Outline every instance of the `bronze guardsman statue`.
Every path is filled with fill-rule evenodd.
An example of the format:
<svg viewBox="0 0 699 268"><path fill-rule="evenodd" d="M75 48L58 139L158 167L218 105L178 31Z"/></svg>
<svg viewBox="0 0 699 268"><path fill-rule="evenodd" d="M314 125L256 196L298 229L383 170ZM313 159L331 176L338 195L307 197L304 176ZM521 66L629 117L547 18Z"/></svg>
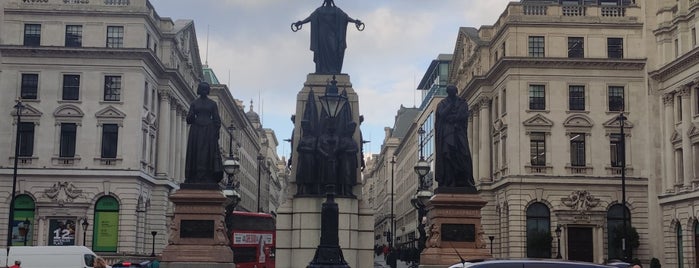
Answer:
<svg viewBox="0 0 699 268"><path fill-rule="evenodd" d="M314 61L316 65L316 74L340 74L341 72L346 46L346 38L347 26L350 22L355 23L356 28L360 31L364 30L364 25L361 21L352 18L335 5L333 0L325 0L322 6L318 8L307 18L301 21L296 22L291 24L291 29L295 32L301 29L303 24L311 22L311 29L310 50L314 51Z"/></svg>

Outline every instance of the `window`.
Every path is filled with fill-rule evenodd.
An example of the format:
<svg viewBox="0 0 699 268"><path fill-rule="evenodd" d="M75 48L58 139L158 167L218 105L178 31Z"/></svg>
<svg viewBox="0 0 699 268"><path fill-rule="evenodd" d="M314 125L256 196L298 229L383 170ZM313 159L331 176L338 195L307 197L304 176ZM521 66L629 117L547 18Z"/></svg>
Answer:
<svg viewBox="0 0 699 268"><path fill-rule="evenodd" d="M541 132L533 132L529 134L531 139L530 142L530 146L531 166L546 166L546 154L545 137L545 133Z"/></svg>
<svg viewBox="0 0 699 268"><path fill-rule="evenodd" d="M35 128L35 124L31 122L21 122L18 127L19 137L19 156L28 157L33 156L34 134Z"/></svg>
<svg viewBox="0 0 699 268"><path fill-rule="evenodd" d="M542 203L537 202L530 205L527 209L526 213L527 251L527 258L551 258L551 251L553 238L550 229L550 212L548 207Z"/></svg>
<svg viewBox="0 0 699 268"><path fill-rule="evenodd" d="M571 58L583 58L584 56L584 39L581 37L569 37L568 40L568 57Z"/></svg>
<svg viewBox="0 0 699 268"><path fill-rule="evenodd" d="M678 221L677 223L676 230L676 244L677 258L677 262L678 268L683 268L684 263L683 252L684 248L683 247L683 237L681 225Z"/></svg>
<svg viewBox="0 0 699 268"><path fill-rule="evenodd" d="M107 101L120 101L120 97L122 80L121 76L105 76L104 95L104 100Z"/></svg>
<svg viewBox="0 0 699 268"><path fill-rule="evenodd" d="M65 75L63 76L63 80L62 99L65 100L78 100L79 98L80 79L80 75Z"/></svg>
<svg viewBox="0 0 699 268"><path fill-rule="evenodd" d="M150 48L150 39L151 37L149 33L147 33L146 36L146 48Z"/></svg>
<svg viewBox="0 0 699 268"><path fill-rule="evenodd" d="M107 35L106 46L110 48L119 48L123 47L124 30L124 26L108 26L107 29Z"/></svg>
<svg viewBox="0 0 699 268"><path fill-rule="evenodd" d="M609 86L608 91L608 101L609 111L614 111L619 112L624 111L624 87L618 86Z"/></svg>
<svg viewBox="0 0 699 268"><path fill-rule="evenodd" d="M621 38L608 38L607 41L608 58L623 58L623 39Z"/></svg>
<svg viewBox="0 0 699 268"><path fill-rule="evenodd" d="M68 47L81 47L82 45L82 26L80 25L67 25L66 27L65 38L65 46Z"/></svg>
<svg viewBox="0 0 699 268"><path fill-rule="evenodd" d="M611 134L610 135L610 152L611 166L614 167L622 167L622 157L624 157L624 153L622 143L621 136L622 135L617 133L613 133Z"/></svg>
<svg viewBox="0 0 699 268"><path fill-rule="evenodd" d="M24 46L40 46L41 32L41 25L39 24L25 24L24 29Z"/></svg>
<svg viewBox="0 0 699 268"><path fill-rule="evenodd" d="M118 124L104 124L102 127L102 141L101 158L116 158L117 154L118 129Z"/></svg>
<svg viewBox="0 0 699 268"><path fill-rule="evenodd" d="M585 151L585 133L574 133L570 139L571 161L571 166L586 166Z"/></svg>
<svg viewBox="0 0 699 268"><path fill-rule="evenodd" d="M37 99L38 95L38 74L22 74L21 89L21 99Z"/></svg>
<svg viewBox="0 0 699 268"><path fill-rule="evenodd" d="M20 194L15 197L13 219L13 229L20 231L19 236L12 240L12 246L31 246L33 245L32 241L34 240L33 232L36 228L35 214L36 206L34 199L26 194ZM25 232L22 236L22 228ZM25 221L29 224L28 225L24 223ZM13 233L16 235L19 233Z"/></svg>
<svg viewBox="0 0 699 268"><path fill-rule="evenodd" d="M585 87L583 86L576 85L572 86L569 86L569 110L574 111L584 111L585 109Z"/></svg>
<svg viewBox="0 0 699 268"><path fill-rule="evenodd" d="M147 81L144 84L144 89L143 102L144 108L148 109L149 99L149 85Z"/></svg>
<svg viewBox="0 0 699 268"><path fill-rule="evenodd" d="M545 45L543 36L530 36L529 39L529 56L532 57L544 57L544 51Z"/></svg>
<svg viewBox="0 0 699 268"><path fill-rule="evenodd" d="M624 215L622 214L625 210L626 214L626 223L629 228L631 225L631 216L629 210L620 204L615 204L610 207L607 213L607 230L608 238L607 242L608 254L609 259L622 259L623 255L622 248L621 236L623 228L624 222Z"/></svg>
<svg viewBox="0 0 699 268"><path fill-rule="evenodd" d="M676 59L679 55L679 41L676 37L676 39L674 39L674 56Z"/></svg>
<svg viewBox="0 0 699 268"><path fill-rule="evenodd" d="M502 104L501 105L502 114L508 113L507 112L507 94L506 89L503 89L501 96L502 96L501 99Z"/></svg>
<svg viewBox="0 0 699 268"><path fill-rule="evenodd" d="M543 85L530 85L529 100L529 109L532 110L544 110L545 108L545 86Z"/></svg>
<svg viewBox="0 0 699 268"><path fill-rule="evenodd" d="M75 157L76 137L76 123L61 123L60 136L60 150L59 157Z"/></svg>
<svg viewBox="0 0 699 268"><path fill-rule="evenodd" d="M697 37L696 28L692 28L691 31L692 43L692 47L695 47L697 43Z"/></svg>

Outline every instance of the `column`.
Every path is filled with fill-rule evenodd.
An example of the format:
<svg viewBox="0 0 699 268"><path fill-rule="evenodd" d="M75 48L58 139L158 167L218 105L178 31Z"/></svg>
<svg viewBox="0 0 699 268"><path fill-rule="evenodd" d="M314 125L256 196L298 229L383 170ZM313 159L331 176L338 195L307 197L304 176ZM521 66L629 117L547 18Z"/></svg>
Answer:
<svg viewBox="0 0 699 268"><path fill-rule="evenodd" d="M689 135L689 131L692 125L691 123L692 117L691 111L690 90L690 86L684 86L679 92L681 97L682 111L682 121L681 125L683 156L683 175L684 180L683 185L687 188L691 187L694 176L693 171L693 161L692 146L691 141Z"/></svg>
<svg viewBox="0 0 699 268"><path fill-rule="evenodd" d="M490 168L491 160L491 155L492 139L490 131L490 126L491 124L489 108L490 108L490 99L486 98L482 98L480 101L480 125L479 129L480 133L480 142L482 146L480 146L479 155L479 179L491 179L491 172Z"/></svg>
<svg viewBox="0 0 699 268"><path fill-rule="evenodd" d="M156 176L167 176L169 162L169 157L170 153L169 149L170 139L169 133L170 127L170 98L168 90L159 90L160 103L158 117L159 121L158 130L158 139Z"/></svg>
<svg viewBox="0 0 699 268"><path fill-rule="evenodd" d="M175 138L175 152L173 156L174 158L172 161L174 168L173 177L176 182L181 179L180 175L180 171L183 167L179 163L180 156L183 152L183 144L181 141L181 126L182 122L180 119L182 115L182 106L177 106L175 120L173 121L175 125L175 131L173 134Z"/></svg>
<svg viewBox="0 0 699 268"><path fill-rule="evenodd" d="M468 118L467 129L468 143L472 156L474 152L474 145L473 120L473 115L474 114L470 113Z"/></svg>
<svg viewBox="0 0 699 268"><path fill-rule="evenodd" d="M182 180L179 182L183 182L184 180L185 175L184 171L186 156L186 148L188 133L188 126L186 122L187 111L183 109L183 116L179 119L181 124L181 133L180 142L184 147L181 154L180 154L178 162L179 162L180 170L180 174L179 178Z"/></svg>
<svg viewBox="0 0 699 268"><path fill-rule="evenodd" d="M481 146L482 141L481 141L479 133L480 133L479 128L480 130L479 108L478 103L474 103L476 104L471 108L473 109L472 118L472 136L473 134L471 151L472 151L473 170L473 174L474 180L478 180L480 175L479 170L479 164L480 160L479 155L479 149Z"/></svg>
<svg viewBox="0 0 699 268"><path fill-rule="evenodd" d="M175 172L176 168L175 162L176 156L176 145L178 142L176 135L177 117L177 112L178 102L173 98L171 101L172 103L170 107L171 108L170 115L170 128L169 133L171 142L169 145L170 154L169 155L168 160L170 164L168 174L172 181L176 176Z"/></svg>
<svg viewBox="0 0 699 268"><path fill-rule="evenodd" d="M663 125L664 137L665 137L663 141L664 147L664 156L665 170L664 174L665 178L665 188L666 192L674 189L675 181L675 174L674 151L673 146L670 139L674 131L674 118L673 114L674 94L670 93L663 96L664 112L664 127Z"/></svg>

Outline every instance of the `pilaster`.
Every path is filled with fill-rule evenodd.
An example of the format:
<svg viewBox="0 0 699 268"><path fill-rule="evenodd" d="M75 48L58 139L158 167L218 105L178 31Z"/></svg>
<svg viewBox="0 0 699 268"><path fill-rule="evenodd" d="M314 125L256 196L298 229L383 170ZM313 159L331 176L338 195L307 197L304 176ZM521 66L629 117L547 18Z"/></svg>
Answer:
<svg viewBox="0 0 699 268"><path fill-rule="evenodd" d="M158 116L159 120L158 133L158 149L157 159L156 176L163 176L167 177L169 169L169 160L170 152L169 148L170 140L170 136L168 132L170 131L170 119L171 105L170 94L168 90L159 90L159 99L160 103Z"/></svg>

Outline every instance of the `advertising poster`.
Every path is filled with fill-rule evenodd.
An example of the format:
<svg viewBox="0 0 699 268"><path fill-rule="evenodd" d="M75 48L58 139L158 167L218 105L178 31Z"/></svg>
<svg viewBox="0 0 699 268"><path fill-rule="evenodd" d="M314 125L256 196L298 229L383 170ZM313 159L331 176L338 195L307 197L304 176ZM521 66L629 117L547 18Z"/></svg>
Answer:
<svg viewBox="0 0 699 268"><path fill-rule="evenodd" d="M94 251L111 252L117 250L118 238L118 226L119 222L118 212L97 212L95 215L95 235L93 249Z"/></svg>
<svg viewBox="0 0 699 268"><path fill-rule="evenodd" d="M75 245L75 234L76 226L75 219L50 219L49 221L48 246L70 246Z"/></svg>

